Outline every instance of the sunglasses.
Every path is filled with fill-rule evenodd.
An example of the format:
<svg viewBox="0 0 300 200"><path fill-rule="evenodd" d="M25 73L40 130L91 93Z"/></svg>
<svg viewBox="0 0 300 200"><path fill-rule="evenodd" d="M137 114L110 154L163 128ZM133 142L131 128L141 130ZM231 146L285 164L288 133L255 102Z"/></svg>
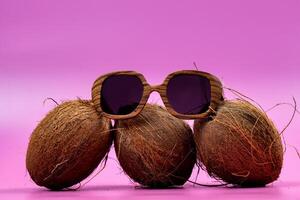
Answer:
<svg viewBox="0 0 300 200"><path fill-rule="evenodd" d="M121 71L109 73L99 77L95 81L92 88L92 100L97 110L105 116L111 119L126 119L131 118L139 114L144 107L149 97L150 93L157 91L160 95L166 108L169 113L178 118L185 119L198 119L208 117L217 107L223 100L223 93L222 84L218 78L208 73L194 70L183 70L169 74L161 85L151 86L149 85L143 75L134 71Z"/></svg>

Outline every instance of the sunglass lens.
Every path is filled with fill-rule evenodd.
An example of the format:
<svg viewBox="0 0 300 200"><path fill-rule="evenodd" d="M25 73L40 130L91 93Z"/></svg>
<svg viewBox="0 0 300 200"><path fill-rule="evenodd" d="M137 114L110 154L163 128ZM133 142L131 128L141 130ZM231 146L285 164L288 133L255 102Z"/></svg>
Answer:
<svg viewBox="0 0 300 200"><path fill-rule="evenodd" d="M211 98L211 88L209 78L208 80L206 77L199 75L181 74L175 76L169 80L167 87L167 97L170 104L175 111L181 114L189 114L189 115L202 113L208 110L210 104Z"/></svg>
<svg viewBox="0 0 300 200"><path fill-rule="evenodd" d="M103 82L101 90L101 107L103 111L109 114L120 115L125 115L130 113L134 111L138 106L143 95L143 85L141 81L137 76L129 75L114 75L109 77Z"/></svg>

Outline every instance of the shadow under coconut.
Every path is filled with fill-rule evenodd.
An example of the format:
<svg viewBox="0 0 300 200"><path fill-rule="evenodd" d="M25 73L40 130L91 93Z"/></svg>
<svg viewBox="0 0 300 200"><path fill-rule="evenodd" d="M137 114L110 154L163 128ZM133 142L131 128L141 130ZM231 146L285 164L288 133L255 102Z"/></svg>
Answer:
<svg viewBox="0 0 300 200"><path fill-rule="evenodd" d="M137 190L179 190L184 189L184 186L178 186L162 187L157 187L141 186L135 186L134 188Z"/></svg>
<svg viewBox="0 0 300 200"><path fill-rule="evenodd" d="M133 186L131 185L92 185L90 186L86 186L81 189L77 190L80 191L123 191L132 189Z"/></svg>

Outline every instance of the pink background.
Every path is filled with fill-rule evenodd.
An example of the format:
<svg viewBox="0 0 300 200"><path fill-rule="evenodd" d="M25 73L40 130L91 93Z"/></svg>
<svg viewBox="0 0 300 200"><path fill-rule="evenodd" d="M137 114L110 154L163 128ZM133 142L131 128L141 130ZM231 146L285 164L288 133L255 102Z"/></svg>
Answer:
<svg viewBox="0 0 300 200"><path fill-rule="evenodd" d="M138 0L116 1L75 1L69 0L51 1L29 0L31 1L0 0L0 163L0 199L98 199L102 198L155 199L177 199L186 198L205 199L210 198L223 199L300 199L300 176L299 172L300 160L292 146L300 148L299 114L284 134L287 144L283 169L279 180L265 188L240 189L234 188L216 188L194 187L187 183L183 189L155 190L137 189L122 172L111 151L108 167L78 192L49 192L36 186L30 179L25 167L25 156L28 139L33 129L46 113L55 106L52 102L43 103L44 98L51 97L59 101L78 97L89 98L91 85L97 76L110 71L130 69L144 73L150 83L161 83L168 73L181 69L194 69L192 63L196 62L200 70L207 71L220 77L226 86L234 88L258 101L266 109L280 102L292 102L292 95L300 102L300 0L253 0L249 1L231 0L189 1L160 0L142 1ZM268 113L281 131L292 115L292 107L282 106ZM198 183L215 183L202 171ZM158 95L152 95L150 102L160 101ZM227 97L231 98L230 93L226 92Z"/></svg>

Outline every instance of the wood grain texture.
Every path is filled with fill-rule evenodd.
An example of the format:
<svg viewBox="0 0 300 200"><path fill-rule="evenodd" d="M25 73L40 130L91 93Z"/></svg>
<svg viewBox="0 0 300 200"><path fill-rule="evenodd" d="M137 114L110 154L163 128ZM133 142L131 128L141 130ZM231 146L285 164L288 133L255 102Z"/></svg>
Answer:
<svg viewBox="0 0 300 200"><path fill-rule="evenodd" d="M150 94L154 91L157 91L160 95L164 103L167 110L174 116L183 119L198 119L205 118L212 114L216 110L218 106L223 100L223 89L221 81L216 77L206 72L199 71L193 70L180 70L182 71L177 71L168 75L161 85L150 86L143 75L137 72L133 71L122 71L112 72L101 76L96 79L93 85L92 90L92 100L98 112L99 112L106 117L113 119L126 119L131 118L139 114L146 104ZM173 77L179 75L183 75L181 74L197 75L205 77L210 81L211 89L211 102L209 108L206 112L198 114L186 115L188 114L181 114L175 111L170 104L167 97L166 92L168 83ZM142 98L139 104L136 109L132 112L126 115L114 115L103 112L101 105L101 90L102 84L105 80L107 78L111 76L115 76L116 75L125 75L134 76L138 77L141 81L143 85L144 89Z"/></svg>

